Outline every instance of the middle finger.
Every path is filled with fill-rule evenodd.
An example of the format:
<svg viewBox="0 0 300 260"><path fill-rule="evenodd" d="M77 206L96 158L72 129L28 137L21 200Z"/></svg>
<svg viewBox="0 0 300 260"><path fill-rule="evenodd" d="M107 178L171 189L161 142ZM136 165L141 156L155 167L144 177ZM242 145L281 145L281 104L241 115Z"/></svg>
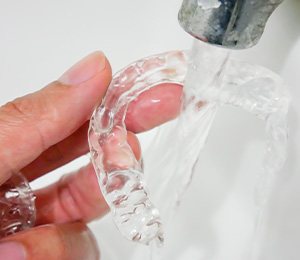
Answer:
<svg viewBox="0 0 300 260"><path fill-rule="evenodd" d="M52 223L64 223L72 221L81 221L88 222L103 215L108 212L108 207L103 196L100 191L97 178L92 165L89 164L78 171L68 175L63 176L58 182L35 192L36 195L37 225ZM128 131L127 140L137 160L139 160L141 156L141 152L138 140L134 134ZM118 155L113 154L113 159L124 162L126 159L126 154L119 153Z"/></svg>

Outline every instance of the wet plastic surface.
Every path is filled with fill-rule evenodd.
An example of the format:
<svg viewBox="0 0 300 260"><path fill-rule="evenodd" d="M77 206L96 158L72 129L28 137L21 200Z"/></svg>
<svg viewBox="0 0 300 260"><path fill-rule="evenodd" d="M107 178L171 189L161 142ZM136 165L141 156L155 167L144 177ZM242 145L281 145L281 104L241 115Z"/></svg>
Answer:
<svg viewBox="0 0 300 260"><path fill-rule="evenodd" d="M32 227L35 223L35 219L36 215L34 202L35 198L27 180L21 173L13 175L10 179L0 186L0 239L7 236Z"/></svg>

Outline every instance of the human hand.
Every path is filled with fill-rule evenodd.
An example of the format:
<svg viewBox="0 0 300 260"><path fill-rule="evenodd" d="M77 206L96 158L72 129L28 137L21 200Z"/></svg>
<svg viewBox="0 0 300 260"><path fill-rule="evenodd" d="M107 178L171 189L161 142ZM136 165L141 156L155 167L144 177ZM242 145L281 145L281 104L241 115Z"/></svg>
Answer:
<svg viewBox="0 0 300 260"><path fill-rule="evenodd" d="M91 54L72 67L58 80L39 91L8 103L0 108L0 181L0 185L10 178L14 173L21 172L31 181L67 163L88 152L87 131L90 117L95 106L100 103L111 80L111 68L105 56L99 51ZM36 227L16 234L0 240L0 259L16 260L21 259L49 260L56 259L99 259L99 251L93 235L86 225L89 221L101 217L108 211L108 207L99 189L97 180L92 166L89 164L73 173L64 176L58 182L39 190L35 191L36 199L37 218ZM126 119L126 124L128 131L128 142L137 158L141 158L141 150L135 133L148 130L176 117L180 111L181 86L164 84L156 87L140 95L129 107Z"/></svg>

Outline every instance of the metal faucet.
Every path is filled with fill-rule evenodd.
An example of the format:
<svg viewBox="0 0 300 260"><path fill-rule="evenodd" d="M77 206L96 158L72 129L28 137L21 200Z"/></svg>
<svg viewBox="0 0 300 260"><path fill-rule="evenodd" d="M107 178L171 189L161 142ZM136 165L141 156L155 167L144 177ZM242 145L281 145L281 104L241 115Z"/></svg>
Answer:
<svg viewBox="0 0 300 260"><path fill-rule="evenodd" d="M270 16L277 7L284 0L183 0L183 3L179 13L179 22L185 31L189 33L196 38L209 43L233 49L245 49L253 46L258 42L262 35L267 21Z"/></svg>

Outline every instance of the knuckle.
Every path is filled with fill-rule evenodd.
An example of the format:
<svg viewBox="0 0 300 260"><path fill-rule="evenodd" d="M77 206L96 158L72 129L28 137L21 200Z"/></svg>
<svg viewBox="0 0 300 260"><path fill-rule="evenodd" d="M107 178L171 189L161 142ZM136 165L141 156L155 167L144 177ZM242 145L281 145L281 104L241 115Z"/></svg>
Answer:
<svg viewBox="0 0 300 260"><path fill-rule="evenodd" d="M57 81L54 81L45 88L37 92L14 100L9 102L1 107L0 108L0 118L4 117L12 119L20 119L23 121L29 120L32 124L32 121L37 122L37 120L55 121L59 119L59 112L56 108L55 103L58 97L63 96L67 94L66 92L69 87L70 86L64 85Z"/></svg>
<svg viewBox="0 0 300 260"><path fill-rule="evenodd" d="M44 150L46 148L45 143L45 138L42 132L39 127L39 121L44 119L43 113L45 113L41 100L33 98L29 95L23 98L19 98L9 102L0 108L0 120L1 136L10 136L11 131L14 130L18 131L22 131L22 129L30 129L30 131L34 133L37 138L41 142L41 146Z"/></svg>
<svg viewBox="0 0 300 260"><path fill-rule="evenodd" d="M47 149L47 129L53 125L59 123L62 117L58 106L54 105L57 99L68 94L67 92L69 87L58 82L54 81L45 88L37 92L11 101L0 107L0 135L3 136L9 135L12 129L19 131L25 128L36 133L37 138L40 139L43 148Z"/></svg>
<svg viewBox="0 0 300 260"><path fill-rule="evenodd" d="M32 115L33 110L34 110L32 102L31 103L28 99L24 98L25 99L17 99L13 101L11 101L7 103L3 106L1 107L1 111L0 115L3 117L5 117L15 119L19 118L20 119L24 120Z"/></svg>
<svg viewBox="0 0 300 260"><path fill-rule="evenodd" d="M41 226L39 227L39 231L40 233L44 233L51 237L56 239L60 241L62 240L61 232L60 231L58 226L56 225L49 224L47 225Z"/></svg>
<svg viewBox="0 0 300 260"><path fill-rule="evenodd" d="M72 186L73 182L72 177L74 176L71 174L69 175L65 175L61 177L58 183L58 200L60 203L61 209L67 218L73 221L82 220L82 212L80 206L77 201L75 197L74 192L71 186Z"/></svg>
<svg viewBox="0 0 300 260"><path fill-rule="evenodd" d="M63 233L59 225L48 224L46 225L40 226L36 228L35 232L41 237L48 236L46 237L51 237L51 239L56 245L60 245L63 246L64 242L65 244Z"/></svg>
<svg viewBox="0 0 300 260"><path fill-rule="evenodd" d="M40 238L47 237L51 242L53 248L55 249L53 253L57 259L64 259L65 255L65 249L66 245L65 236L61 229L60 225L57 225L50 224L42 226L36 228L36 235L40 237Z"/></svg>

